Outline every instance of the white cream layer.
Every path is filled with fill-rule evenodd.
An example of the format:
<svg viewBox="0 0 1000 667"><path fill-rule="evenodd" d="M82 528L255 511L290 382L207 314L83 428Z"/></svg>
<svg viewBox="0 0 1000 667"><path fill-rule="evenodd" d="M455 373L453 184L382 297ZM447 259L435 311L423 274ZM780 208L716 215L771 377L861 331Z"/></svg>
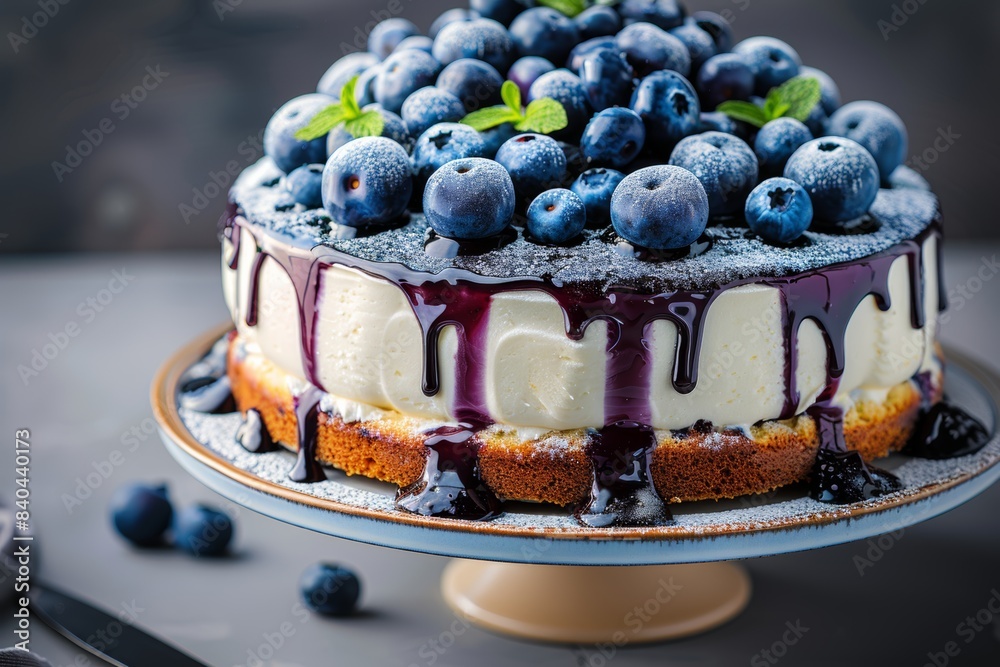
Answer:
<svg viewBox="0 0 1000 667"><path fill-rule="evenodd" d="M421 329L402 291L395 284L340 265L323 270L318 298L317 365L319 379L342 413L361 416L375 409L394 409L408 416L444 421L453 421L456 333L452 327L445 328L439 342L441 391L430 398L421 391L423 359ZM492 299L486 342L485 394L490 417L497 423L525 429L562 430L603 426L607 325L602 321L593 322L580 342L567 337L561 308L551 297L537 290L500 293ZM671 383L677 329L667 321L655 321L649 330L653 360L651 402L655 429L680 429L706 419L719 427L751 424L780 417L784 401L784 347L780 293L765 285L744 285L719 294L705 318L698 384L689 395L677 393ZM880 395L922 370L936 368L933 352L938 307L937 242L933 235L923 245L926 327L916 331L911 326L909 266L905 257L897 258L890 270L891 309L882 313L871 295L860 304L849 323L846 340L847 361L836 402L849 409L852 395ZM303 379L296 294L290 279L276 262L266 257L261 270L258 297L258 324L252 328L245 323L252 265L257 246L249 232L237 226L242 236L237 270L227 268L233 245L223 241L223 282L226 301L239 334L284 371ZM824 387L827 350L819 327L808 319L799 331L797 379L801 394L800 413L813 403Z"/></svg>

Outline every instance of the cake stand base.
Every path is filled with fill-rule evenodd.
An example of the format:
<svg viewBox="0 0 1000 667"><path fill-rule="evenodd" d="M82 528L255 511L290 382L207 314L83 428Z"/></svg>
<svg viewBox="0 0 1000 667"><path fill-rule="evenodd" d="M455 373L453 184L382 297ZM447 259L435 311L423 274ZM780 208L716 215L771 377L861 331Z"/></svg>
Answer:
<svg viewBox="0 0 1000 667"><path fill-rule="evenodd" d="M647 566L598 567L541 565L461 560L454 560L447 566L442 579L442 595L454 612L474 625L503 634L538 641L575 644L608 644L619 647L629 644L671 640L704 632L728 622L744 610L752 596L750 579L745 567L729 562Z"/></svg>

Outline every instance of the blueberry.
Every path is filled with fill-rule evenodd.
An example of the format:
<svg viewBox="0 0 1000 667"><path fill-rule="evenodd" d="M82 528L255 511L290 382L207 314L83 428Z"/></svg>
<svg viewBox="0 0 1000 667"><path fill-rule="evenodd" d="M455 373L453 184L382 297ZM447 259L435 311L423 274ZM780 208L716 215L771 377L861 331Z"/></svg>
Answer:
<svg viewBox="0 0 1000 667"><path fill-rule="evenodd" d="M504 143L497 153L496 160L507 169L512 179L518 197L525 201L530 201L542 191L561 185L566 173L566 157L558 143L550 137L537 134L521 134Z"/></svg>
<svg viewBox="0 0 1000 667"><path fill-rule="evenodd" d="M140 483L133 483L120 488L112 496L110 507L113 524L117 531L126 539L138 546L154 546L162 543L164 534L171 525L173 513L165 485L152 486Z"/></svg>
<svg viewBox="0 0 1000 667"><path fill-rule="evenodd" d="M711 35L696 24L687 22L682 25L669 31L674 36L684 43L688 50L690 56L692 72L698 71L705 61L717 54L717 47Z"/></svg>
<svg viewBox="0 0 1000 667"><path fill-rule="evenodd" d="M577 73L584 86L591 106L596 112L615 106L627 106L633 90L633 70L621 52L606 49L596 51L583 57Z"/></svg>
<svg viewBox="0 0 1000 667"><path fill-rule="evenodd" d="M322 196L322 176L324 168L324 164L312 164L298 167L287 175L284 180L284 186L296 202L310 209L314 209L323 207Z"/></svg>
<svg viewBox="0 0 1000 667"><path fill-rule="evenodd" d="M731 118L723 113L715 112L701 112L697 133L701 133L713 131L722 132L730 134L737 134L737 129L736 122Z"/></svg>
<svg viewBox="0 0 1000 667"><path fill-rule="evenodd" d="M465 115L465 108L461 100L450 92L436 87L429 86L416 91L407 98L402 107L401 117L405 123L410 134L417 137L432 126L439 123L460 121Z"/></svg>
<svg viewBox="0 0 1000 667"><path fill-rule="evenodd" d="M792 118L785 117L770 121L758 132L754 145L754 149L759 161L761 172L767 175L782 174L786 164L791 155L803 145L812 140L813 136L805 124Z"/></svg>
<svg viewBox="0 0 1000 667"><path fill-rule="evenodd" d="M565 62L570 52L581 40L580 34L576 24L563 13L547 7L534 7L520 14L510 25L510 33L520 56L541 56L556 64Z"/></svg>
<svg viewBox="0 0 1000 667"><path fill-rule="evenodd" d="M524 5L519 3L518 0L469 0L470 9L476 12L482 17L494 20L504 25L509 25L519 13L525 9Z"/></svg>
<svg viewBox="0 0 1000 667"><path fill-rule="evenodd" d="M600 5L596 5L585 10L574 18L581 40L588 40L595 37L615 35L622 27L621 19L618 13L611 7Z"/></svg>
<svg viewBox="0 0 1000 667"><path fill-rule="evenodd" d="M302 598L307 607L320 614L330 616L347 616L354 612L361 594L361 583L357 576L349 570L337 565L325 563L313 564L303 572L299 582Z"/></svg>
<svg viewBox="0 0 1000 667"><path fill-rule="evenodd" d="M476 239L497 235L511 223L515 209L515 192L514 185L506 169L495 161L482 158L466 158L448 162L430 176L423 194L423 208L428 224L441 236L458 239Z"/></svg>
<svg viewBox="0 0 1000 667"><path fill-rule="evenodd" d="M686 13L682 4L676 0L623 0L617 8L626 25L638 22L649 22L665 30L675 28L683 23Z"/></svg>
<svg viewBox="0 0 1000 667"><path fill-rule="evenodd" d="M891 174L889 186L893 189L913 189L928 192L932 189L929 182L921 175L911 168L904 166L898 168Z"/></svg>
<svg viewBox="0 0 1000 667"><path fill-rule="evenodd" d="M571 190L579 196L585 206L588 223L594 225L606 224L610 219L610 204L613 193L617 186L626 176L620 172L613 169L597 168L585 171L572 183Z"/></svg>
<svg viewBox="0 0 1000 667"><path fill-rule="evenodd" d="M486 152L485 142L477 131L466 125L455 123L442 123L431 127L419 137L413 152L412 161L419 182L425 181L435 171L447 163L454 160L473 157L483 157Z"/></svg>
<svg viewBox="0 0 1000 667"><path fill-rule="evenodd" d="M800 184L810 196L817 218L829 222L846 222L860 217L869 210L879 191L879 176L878 167L874 159L866 149L852 140L840 137L824 137L807 143L794 153L786 165L784 176Z"/></svg>
<svg viewBox="0 0 1000 667"><path fill-rule="evenodd" d="M733 52L744 56L755 76L755 92L761 96L766 96L771 89L778 86L799 75L802 62L797 52L785 42L771 37L751 37L734 46Z"/></svg>
<svg viewBox="0 0 1000 667"><path fill-rule="evenodd" d="M467 21L455 21L444 26L435 38L433 54L442 64L446 65L463 58L475 58L488 63L501 72L506 71L514 58L515 48L510 34L503 25L493 20L480 18Z"/></svg>
<svg viewBox="0 0 1000 667"><path fill-rule="evenodd" d="M529 94L530 86L542 75L557 69L551 62L543 58L535 56L527 56L514 61L507 74L507 78L515 83L521 91L522 99L527 99Z"/></svg>
<svg viewBox="0 0 1000 667"><path fill-rule="evenodd" d="M424 87L433 85L441 68L441 64L432 56L418 49L391 54L381 65L372 85L375 101L388 110L398 114L401 110L404 101L414 92Z"/></svg>
<svg viewBox="0 0 1000 667"><path fill-rule="evenodd" d="M388 57L395 49L400 42L409 37L420 35L419 29L411 22L402 18L389 18L377 24L371 31L368 38L368 50L376 55L382 60Z"/></svg>
<svg viewBox="0 0 1000 667"><path fill-rule="evenodd" d="M385 225L400 217L404 212L413 190L411 169L407 153L396 141L383 137L362 137L348 143L333 153L326 164L323 176L323 203L335 223L351 227L361 227Z"/></svg>
<svg viewBox="0 0 1000 667"><path fill-rule="evenodd" d="M828 130L830 134L848 138L858 143L870 152L878 165L882 182L887 182L891 174L905 159L908 146L908 139L905 125L897 114L884 105L869 101L861 101L848 104L836 111L830 119Z"/></svg>
<svg viewBox="0 0 1000 667"><path fill-rule="evenodd" d="M744 57L737 54L728 53L714 56L707 60L699 71L696 81L697 89L705 108L713 110L727 100L748 100L754 91L755 77Z"/></svg>
<svg viewBox="0 0 1000 667"><path fill-rule="evenodd" d="M225 552L232 539L234 531L233 523L230 517L224 513L204 505L198 505L182 509L175 518L173 528L175 545L181 549L195 556L218 556Z"/></svg>
<svg viewBox="0 0 1000 667"><path fill-rule="evenodd" d="M436 18L428 30L428 34L431 39L435 39L442 29L449 23L470 21L477 18L480 18L477 12L463 8L455 8L445 11Z"/></svg>
<svg viewBox="0 0 1000 667"><path fill-rule="evenodd" d="M643 148L646 133L642 118L631 109L616 107L602 111L594 116L588 124L581 139L580 148L588 163L621 168L633 161Z"/></svg>
<svg viewBox="0 0 1000 667"><path fill-rule="evenodd" d="M598 36L579 42L571 51L567 59L567 68L573 71L577 70L582 62L582 57L591 53L603 50L609 50L620 51L617 43L616 36Z"/></svg>
<svg viewBox="0 0 1000 667"><path fill-rule="evenodd" d="M356 101L363 107L375 103L374 87L375 81L381 71L381 63L369 68L360 74L356 84L355 93Z"/></svg>
<svg viewBox="0 0 1000 667"><path fill-rule="evenodd" d="M375 103L364 107L363 111L377 110L383 117L383 129L381 136L386 137L395 141L408 151L412 148L413 139L408 130L406 124L399 115L385 110ZM330 131L327 138L327 155L332 155L338 148L355 139L347 130L342 123Z"/></svg>
<svg viewBox="0 0 1000 667"><path fill-rule="evenodd" d="M317 92L331 97L338 100L344 85L355 76L361 75L365 70L378 64L380 60L378 56L369 52L358 52L348 54L336 61L322 76L317 87Z"/></svg>
<svg viewBox="0 0 1000 667"><path fill-rule="evenodd" d="M634 23L625 27L616 37L616 44L623 53L639 77L661 70L672 70L686 77L691 71L691 57L685 44L675 36L649 23Z"/></svg>
<svg viewBox="0 0 1000 667"><path fill-rule="evenodd" d="M561 103L567 114L568 125L565 129L552 134L556 138L568 140L577 140L591 117L591 110L585 86L578 76L565 69L558 69L542 75L530 87L528 101L549 97Z"/></svg>
<svg viewBox="0 0 1000 667"><path fill-rule="evenodd" d="M745 218L751 230L770 243L787 244L797 240L809 226L813 217L813 208L809 195L797 182L783 178L773 178L763 182L752 191L745 204Z"/></svg>
<svg viewBox="0 0 1000 667"><path fill-rule="evenodd" d="M829 118L822 105L818 103L812 110L806 119L805 124L810 131L813 137L820 137L829 135Z"/></svg>
<svg viewBox="0 0 1000 667"><path fill-rule="evenodd" d="M324 162L326 154L326 135L306 142L295 138L295 133L306 126L320 111L336 102L332 97L319 94L308 94L293 99L281 107L269 121L265 129L263 140L264 151L281 171L287 173L302 165Z"/></svg>
<svg viewBox="0 0 1000 667"><path fill-rule="evenodd" d="M494 67L480 60L465 58L454 61L446 66L437 79L437 87L449 92L462 101L466 112L471 112L481 108L501 104L500 90L505 80Z"/></svg>
<svg viewBox="0 0 1000 667"><path fill-rule="evenodd" d="M409 50L420 50L430 54L432 51L433 41L430 37L419 35L415 35L406 38L399 43L394 50L394 52Z"/></svg>
<svg viewBox="0 0 1000 667"><path fill-rule="evenodd" d="M800 76L811 78L815 78L820 84L822 97L821 105L827 116L832 115L841 105L841 96L839 88L833 79L829 75L822 71L812 67L800 67Z"/></svg>
<svg viewBox="0 0 1000 667"><path fill-rule="evenodd" d="M679 249L692 245L706 229L709 213L708 197L700 181L689 171L676 166L660 165L641 169L625 177L615 190L611 200L610 212L613 225L617 233L626 240L641 247L663 250Z"/></svg>
<svg viewBox="0 0 1000 667"><path fill-rule="evenodd" d="M689 170L700 180L707 194L712 217L726 216L742 211L746 198L758 181L758 161L752 149L742 140L732 135L718 132L709 132L689 137L679 142L670 157L670 164Z"/></svg>
<svg viewBox="0 0 1000 667"><path fill-rule="evenodd" d="M493 159L501 146L507 141L517 135L518 131L509 122L484 131L480 132L480 136L484 143L483 157Z"/></svg>
<svg viewBox="0 0 1000 667"><path fill-rule="evenodd" d="M730 22L721 15L717 13L709 11L697 11L688 20L694 23L711 35L716 45L717 53L727 53L732 49L734 41L732 28Z"/></svg>
<svg viewBox="0 0 1000 667"><path fill-rule="evenodd" d="M646 128L646 146L662 153L670 151L677 142L694 132L700 122L700 105L697 96L689 81L676 72L667 70L655 72L649 75L640 82L633 94L630 106L644 121Z"/></svg>
<svg viewBox="0 0 1000 667"><path fill-rule="evenodd" d="M587 219L585 206L581 198L569 189L550 189L539 194L531 203L527 212L527 230L531 238L538 243L553 245L564 244L580 234L585 227Z"/></svg>

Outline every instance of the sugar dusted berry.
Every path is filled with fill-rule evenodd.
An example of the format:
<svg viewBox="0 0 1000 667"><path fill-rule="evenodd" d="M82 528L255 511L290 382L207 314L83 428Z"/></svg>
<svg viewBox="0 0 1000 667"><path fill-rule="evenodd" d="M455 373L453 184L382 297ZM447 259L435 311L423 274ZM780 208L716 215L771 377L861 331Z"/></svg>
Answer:
<svg viewBox="0 0 1000 667"><path fill-rule="evenodd" d="M407 98L402 107L401 116L410 134L417 137L432 126L439 123L460 121L465 116L465 108L461 100L452 93L437 87L429 86L416 91Z"/></svg>
<svg viewBox="0 0 1000 667"><path fill-rule="evenodd" d="M445 25L436 36L432 53L442 64L446 65L463 58L475 58L488 63L501 72L505 72L515 57L515 47L510 35L503 25L493 20L484 18L477 18L466 21L454 21Z"/></svg>
<svg viewBox="0 0 1000 667"><path fill-rule="evenodd" d="M541 193L533 200L527 211L527 230L530 238L540 243L552 245L564 244L580 234L586 225L586 209L578 195L568 189L551 189Z"/></svg>
<svg viewBox="0 0 1000 667"><path fill-rule="evenodd" d="M584 171L572 184L571 190L578 195L585 206L588 225L602 225L610 221L610 205L612 196L617 186L626 176L622 173L613 169L599 168Z"/></svg>
<svg viewBox="0 0 1000 667"><path fill-rule="evenodd" d="M518 15L510 25L510 33L519 54L523 56L540 56L554 63L564 63L573 47L581 41L577 24L561 12L548 7L533 7Z"/></svg>
<svg viewBox="0 0 1000 667"><path fill-rule="evenodd" d="M368 50L383 60L388 57L404 39L420 35L419 29L411 22L402 18L389 18L375 25L368 36Z"/></svg>
<svg viewBox="0 0 1000 667"><path fill-rule="evenodd" d="M784 176L800 184L810 196L816 217L827 222L847 222L858 218L869 210L879 192L879 175L877 163L867 150L852 140L840 137L824 137L807 143L793 154L786 165Z"/></svg>
<svg viewBox="0 0 1000 667"><path fill-rule="evenodd" d="M501 103L500 91L504 80L498 71L491 65L482 61L468 58L463 58L448 64L439 75L435 86L452 94L462 101L466 112L471 112L478 109L499 104Z"/></svg>
<svg viewBox="0 0 1000 667"><path fill-rule="evenodd" d="M741 42L733 47L733 52L743 56L755 75L755 90L758 95L766 96L770 90L799 75L802 62L798 53L787 43L771 37L752 37Z"/></svg>
<svg viewBox="0 0 1000 667"><path fill-rule="evenodd" d="M418 138L412 156L412 164L419 183L423 183L432 173L452 160L474 157L484 157L487 148L482 136L469 126L457 123L441 123L431 127Z"/></svg>
<svg viewBox="0 0 1000 667"><path fill-rule="evenodd" d="M638 76L643 76L662 70L671 70L684 76L689 74L691 67L691 57L685 44L675 36L656 26L648 23L634 23L625 27L615 38L617 46L624 54Z"/></svg>
<svg viewBox="0 0 1000 667"><path fill-rule="evenodd" d="M732 135L718 132L709 132L686 138L678 143L670 157L670 164L687 169L700 180L708 196L711 217L717 217L731 215L742 210L747 196L756 184L758 176L758 161L752 149L740 139Z"/></svg>
<svg viewBox="0 0 1000 667"><path fill-rule="evenodd" d="M441 236L457 239L475 239L484 238L498 234L508 226L513 217L515 206L515 192L513 183L506 169L495 161L481 158L466 158L449 162L433 173L429 179L423 194L423 209L429 225Z"/></svg>
<svg viewBox="0 0 1000 667"><path fill-rule="evenodd" d="M293 99L281 107L268 122L263 137L264 152L283 172L287 173L304 164L321 163L326 160L326 135L307 141L296 138L295 134L302 129L322 110L336 102L332 97L320 94L308 94Z"/></svg>
<svg viewBox="0 0 1000 667"><path fill-rule="evenodd" d="M788 244L797 240L809 226L813 217L813 207L808 194L798 183L784 178L773 178L763 182L752 191L746 202L745 209L746 221L752 231L771 243Z"/></svg>
<svg viewBox="0 0 1000 667"><path fill-rule="evenodd" d="M677 27L683 23L686 13L682 4L677 0L622 0L617 9L627 25L637 22L649 22L665 30Z"/></svg>
<svg viewBox="0 0 1000 667"><path fill-rule="evenodd" d="M768 122L757 134L754 145L754 150L759 160L761 172L767 175L779 175L783 173L786 163L793 153L806 143L812 140L813 136L805 124L792 118L785 117Z"/></svg>
<svg viewBox="0 0 1000 667"><path fill-rule="evenodd" d="M363 137L350 142L335 151L326 164L323 176L323 203L335 223L351 227L383 226L399 218L405 211L413 189L411 168L408 154L396 141L382 137Z"/></svg>
<svg viewBox="0 0 1000 667"><path fill-rule="evenodd" d="M659 250L671 250L684 248L695 242L705 230L709 215L708 197L700 181L688 170L673 166L661 165L638 170L623 179L612 196L610 209L612 222L617 233L626 240L638 246Z"/></svg>
<svg viewBox="0 0 1000 667"><path fill-rule="evenodd" d="M544 58L533 56L527 56L519 59L513 63L507 74L507 78L515 83L521 91L522 99L527 99L531 85L541 76L556 69L554 64Z"/></svg>
<svg viewBox="0 0 1000 667"><path fill-rule="evenodd" d="M288 174L284 180L284 187L296 202L310 209L321 208L323 204L322 199L322 176L324 168L324 164L314 164L300 166Z"/></svg>
<svg viewBox="0 0 1000 667"><path fill-rule="evenodd" d="M565 154L557 142L548 136L528 133L516 136L502 145L495 159L508 170L513 181L518 197L526 201L530 201L541 192L560 185L565 177L567 165Z"/></svg>
<svg viewBox="0 0 1000 667"><path fill-rule="evenodd" d="M374 99L386 109L395 113L400 113L404 101L414 92L424 87L433 85L442 66L433 56L418 50L412 50L392 54L379 66L379 70L372 84Z"/></svg>
<svg viewBox="0 0 1000 667"><path fill-rule="evenodd" d="M846 137L858 143L870 152L878 165L882 182L887 182L892 172L905 160L908 144L906 126L897 114L884 105L869 101L861 101L848 104L836 111L830 119L828 129L830 134Z"/></svg>
<svg viewBox="0 0 1000 667"><path fill-rule="evenodd" d="M694 132L700 122L700 106L698 98L692 86L683 76L673 71L659 71L651 74L640 82L633 94L630 106L644 121L646 129L646 142L649 147L660 152L670 151L678 141Z"/></svg>

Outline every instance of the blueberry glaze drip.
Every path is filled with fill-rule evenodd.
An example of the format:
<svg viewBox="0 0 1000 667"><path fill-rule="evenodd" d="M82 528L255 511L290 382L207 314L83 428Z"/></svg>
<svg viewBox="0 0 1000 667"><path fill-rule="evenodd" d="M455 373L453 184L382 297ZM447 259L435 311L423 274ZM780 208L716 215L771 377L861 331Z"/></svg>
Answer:
<svg viewBox="0 0 1000 667"><path fill-rule="evenodd" d="M246 451L253 453L261 453L273 451L278 449L271 436L258 410L252 408L246 411L243 421L237 430L235 438L238 444L242 446Z"/></svg>
<svg viewBox="0 0 1000 667"><path fill-rule="evenodd" d="M970 455L976 453L989 443L991 436L983 424L960 407L946 400L931 407L923 413L915 431L902 453L915 457L936 460Z"/></svg>
<svg viewBox="0 0 1000 667"><path fill-rule="evenodd" d="M289 478L294 482L305 483L313 483L327 480L326 474L317 458L318 424L322 392L315 387L309 387L301 395L294 397L294 404L296 417L298 446L296 462L289 474Z"/></svg>
<svg viewBox="0 0 1000 667"><path fill-rule="evenodd" d="M621 421L592 432L587 447L587 453L593 465L593 478L589 498L575 510L575 516L582 525L593 527L638 527L662 525L672 520L671 513L653 484L651 472L652 456L657 443L651 427L634 421Z"/></svg>
<svg viewBox="0 0 1000 667"><path fill-rule="evenodd" d="M455 426L443 426L426 433L427 460L422 478L408 486L398 490L395 503L396 507L409 512L426 516L456 518L474 520L484 520L497 516L502 510L502 503L481 479L478 454L480 444L476 436L486 425L480 422L467 421Z"/></svg>
<svg viewBox="0 0 1000 667"><path fill-rule="evenodd" d="M235 412L237 408L231 390L230 381L226 373L226 353L228 336L216 343L208 353L188 370L181 379L178 394L179 405L184 408L209 414L223 414Z"/></svg>

